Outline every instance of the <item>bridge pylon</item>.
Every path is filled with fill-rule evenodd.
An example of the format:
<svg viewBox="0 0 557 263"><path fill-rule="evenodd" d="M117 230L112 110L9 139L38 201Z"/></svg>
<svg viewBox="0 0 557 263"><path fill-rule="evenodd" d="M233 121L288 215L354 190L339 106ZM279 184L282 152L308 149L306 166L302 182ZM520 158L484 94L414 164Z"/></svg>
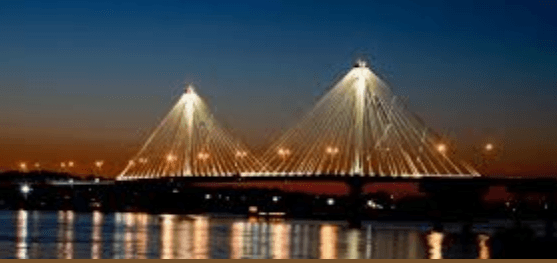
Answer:
<svg viewBox="0 0 557 263"><path fill-rule="evenodd" d="M343 176L413 177L440 176L450 177L455 176L480 176L475 170L465 163L458 161L451 153L441 137L425 125L392 91L388 84L376 75L364 60L360 60L329 89L309 112L294 126L273 143L261 160L266 164L264 173L289 176L317 176L327 174L333 174Z"/></svg>
<svg viewBox="0 0 557 263"><path fill-rule="evenodd" d="M231 177L246 172L256 172L261 166L260 162L242 142L232 136L230 132L219 125L206 103L197 93L193 85L188 85L169 112L155 129L135 156L131 158L128 164L118 177L117 180L129 180L184 177L217 176Z"/></svg>

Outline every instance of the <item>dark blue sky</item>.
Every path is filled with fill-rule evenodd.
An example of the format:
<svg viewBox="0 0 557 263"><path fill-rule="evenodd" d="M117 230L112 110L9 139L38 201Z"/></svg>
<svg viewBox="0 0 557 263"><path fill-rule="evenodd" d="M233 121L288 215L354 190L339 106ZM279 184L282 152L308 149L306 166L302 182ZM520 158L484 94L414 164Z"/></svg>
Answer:
<svg viewBox="0 0 557 263"><path fill-rule="evenodd" d="M410 1L256 1L237 3L229 1L41 1L0 1L0 144L11 153L0 165L6 167L21 159L70 158L87 147L93 155L125 160L138 147L171 105L183 82L194 82L216 111L217 116L239 135L257 144L291 123L313 104L315 97L321 95L336 75L347 69L356 56L368 56L374 68L392 83L395 93L408 97L412 109L425 119L431 127L458 140L464 152L481 143L493 141L505 149L499 171L539 168L557 173L557 139L553 137L557 132L557 2L545 1L431 1L426 4ZM84 162L99 157L83 155ZM62 149L53 157L54 149Z"/></svg>

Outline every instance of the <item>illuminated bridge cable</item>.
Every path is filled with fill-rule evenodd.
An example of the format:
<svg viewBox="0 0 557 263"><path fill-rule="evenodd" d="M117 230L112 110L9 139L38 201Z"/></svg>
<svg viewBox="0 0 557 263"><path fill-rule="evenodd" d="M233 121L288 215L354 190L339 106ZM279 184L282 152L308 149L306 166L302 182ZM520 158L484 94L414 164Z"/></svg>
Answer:
<svg viewBox="0 0 557 263"><path fill-rule="evenodd" d="M396 97L386 83L379 78L363 62L359 63L334 84L329 91L318 101L313 109L296 125L286 132L264 153L262 160L265 165L261 173L265 175L292 176L316 176L320 175L349 176L389 176L398 177L451 176L480 176L477 172L467 164L453 160L451 155L446 152L446 147L437 135L427 128L419 118L407 109L404 102Z"/></svg>
<svg viewBox="0 0 557 263"><path fill-rule="evenodd" d="M130 160L128 164L118 177L119 180L132 180L150 178L203 176L231 176L243 173L255 173L261 169L261 163L247 148L244 144L234 138L225 129L221 128L205 103L195 92L192 86L189 86L147 140L136 155Z"/></svg>

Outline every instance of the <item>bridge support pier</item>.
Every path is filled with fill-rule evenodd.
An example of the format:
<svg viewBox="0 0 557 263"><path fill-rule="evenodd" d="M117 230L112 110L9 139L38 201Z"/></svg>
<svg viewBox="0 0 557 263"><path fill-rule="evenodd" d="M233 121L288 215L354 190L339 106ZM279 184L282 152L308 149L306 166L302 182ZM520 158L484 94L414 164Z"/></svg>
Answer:
<svg viewBox="0 0 557 263"><path fill-rule="evenodd" d="M362 198L364 182L358 177L352 177L348 179L347 183L349 187L349 190L347 202L347 219L351 228L360 228L362 219Z"/></svg>

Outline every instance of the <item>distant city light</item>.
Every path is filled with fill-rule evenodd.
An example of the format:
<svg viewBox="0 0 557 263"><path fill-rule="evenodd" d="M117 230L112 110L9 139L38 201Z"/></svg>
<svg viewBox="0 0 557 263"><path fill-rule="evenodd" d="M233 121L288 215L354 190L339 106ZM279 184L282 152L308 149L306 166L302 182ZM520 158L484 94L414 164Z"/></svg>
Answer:
<svg viewBox="0 0 557 263"><path fill-rule="evenodd" d="M73 161L69 161L68 164L69 167L74 167L74 162Z"/></svg>
<svg viewBox="0 0 557 263"><path fill-rule="evenodd" d="M103 165L104 163L104 161L96 161L95 164L96 167L100 169Z"/></svg>
<svg viewBox="0 0 557 263"><path fill-rule="evenodd" d="M330 205L334 205L335 201L333 198L329 198L327 201L327 204Z"/></svg>
<svg viewBox="0 0 557 263"><path fill-rule="evenodd" d="M20 190L23 194L27 194L31 191L31 187L29 185L25 184L21 186Z"/></svg>

